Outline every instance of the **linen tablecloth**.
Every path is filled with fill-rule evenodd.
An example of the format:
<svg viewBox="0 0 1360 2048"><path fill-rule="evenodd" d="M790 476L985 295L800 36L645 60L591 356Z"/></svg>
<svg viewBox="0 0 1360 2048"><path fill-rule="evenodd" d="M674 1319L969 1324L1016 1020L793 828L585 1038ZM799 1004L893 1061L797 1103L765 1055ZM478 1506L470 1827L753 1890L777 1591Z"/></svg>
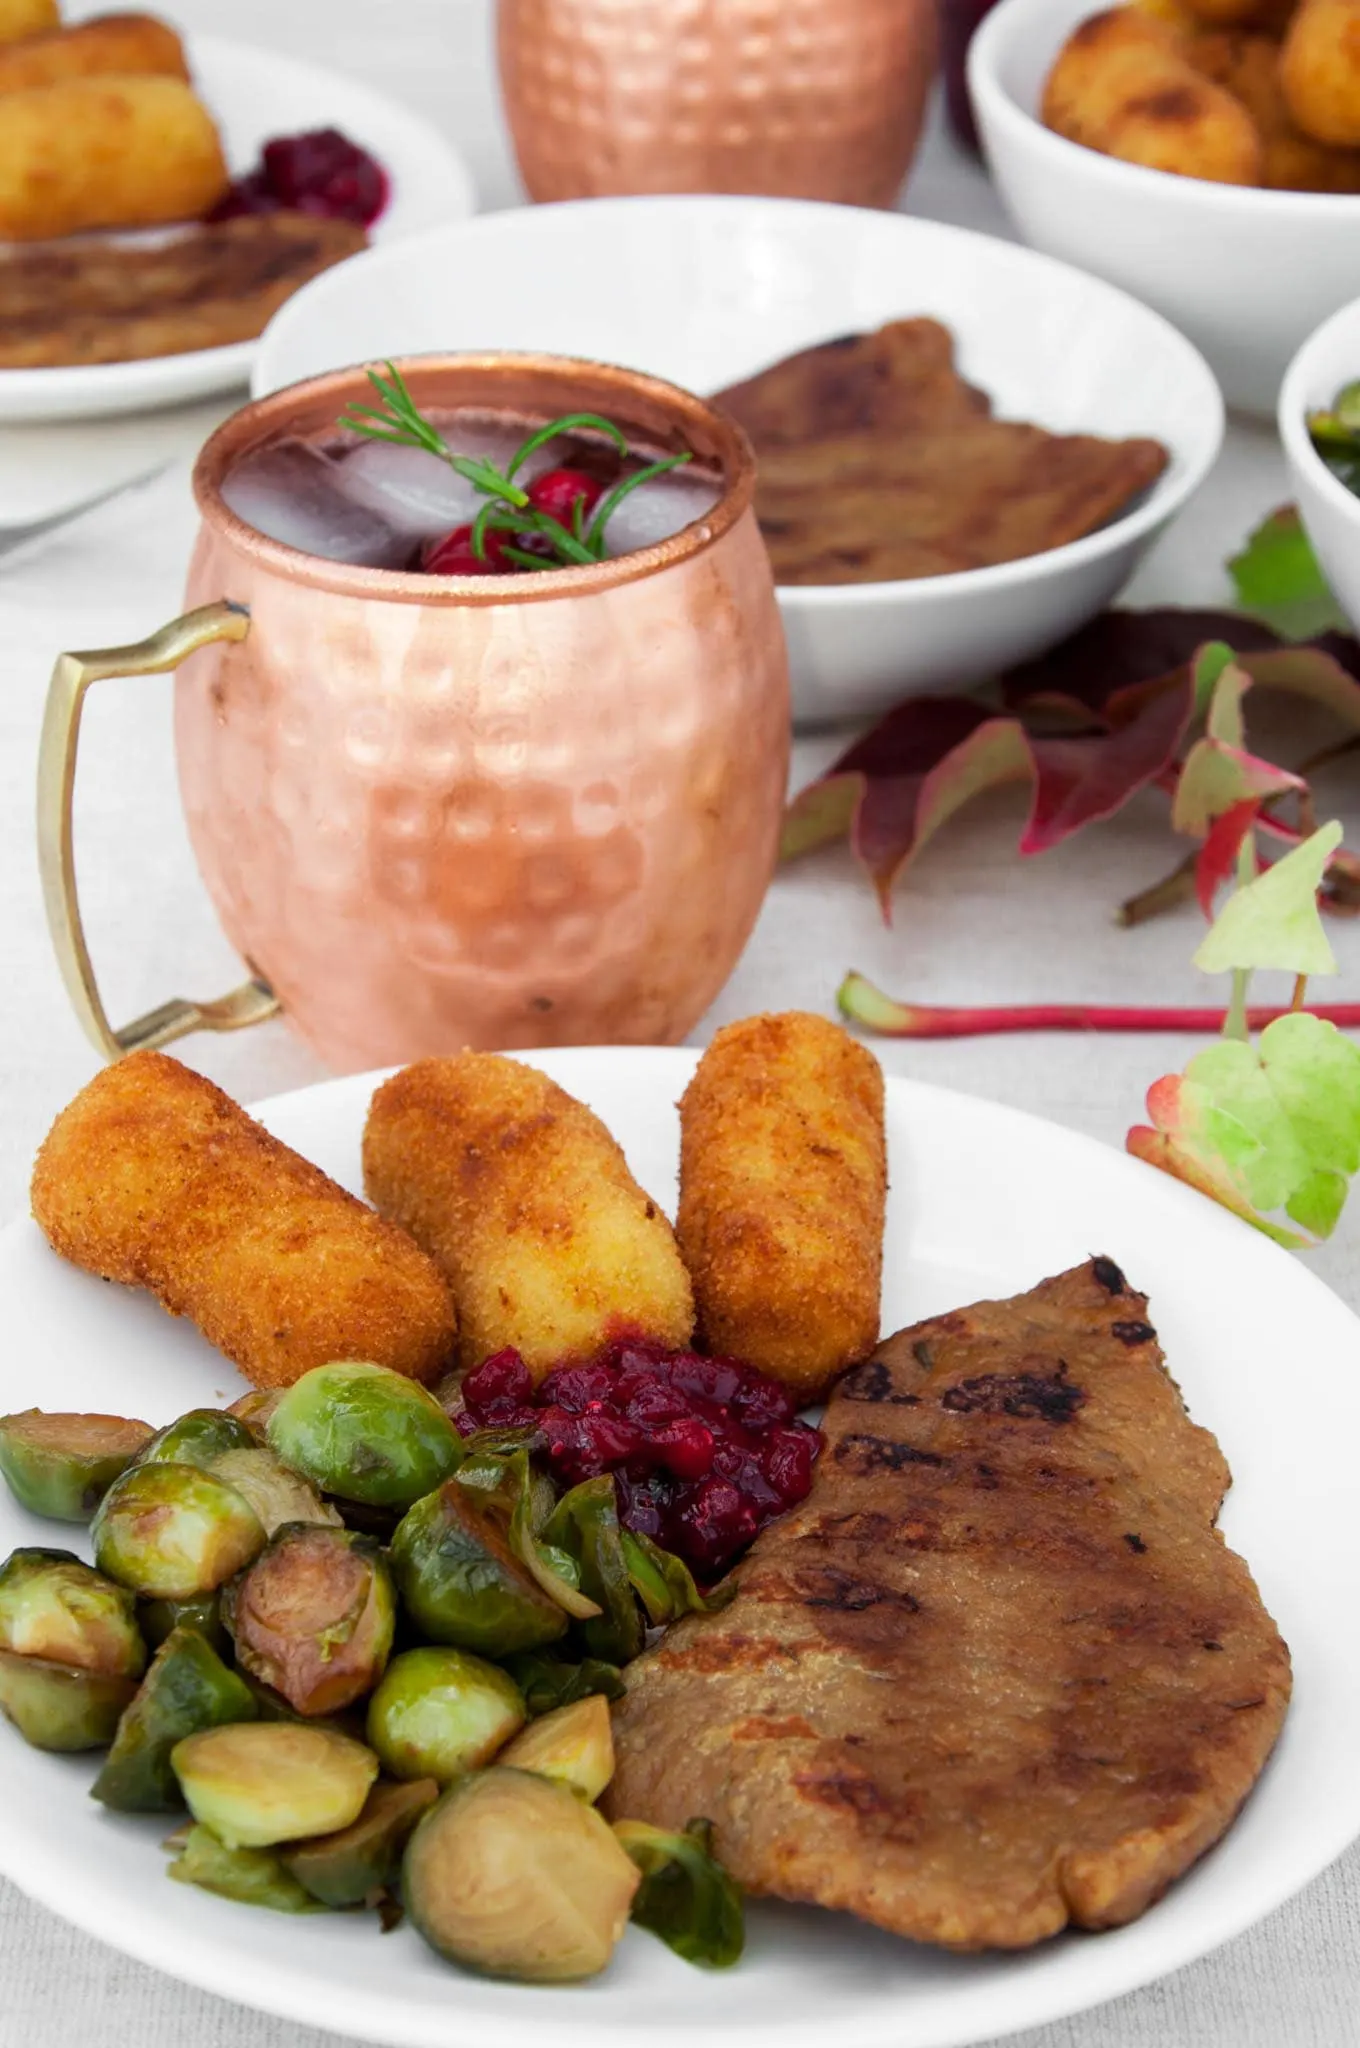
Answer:
<svg viewBox="0 0 1360 2048"><path fill-rule="evenodd" d="M1037 861L1014 856L1024 800L1014 792L978 804L938 837L900 890L889 930L844 848L816 855L779 875L743 960L693 1040L702 1044L719 1023L758 1009L798 1006L830 1011L838 978L851 965L919 1001L1208 1000L1189 960L1201 928L1190 908L1129 932L1114 927L1112 907L1173 863L1163 801L1154 796ZM46 678L56 651L135 639L177 612L193 526L184 465L0 560L0 1219L23 1212L32 1153L54 1113L96 1068L65 1002L43 925L33 845L32 774ZM194 872L175 793L167 678L96 690L87 714L78 799L78 854L90 939L111 1014L122 1020L175 993L214 994L240 977ZM1360 2041L1360 1851L1353 1851L1293 1903L1219 1953L1156 1986L1077 2019L1014 2037L1024 2048L1349 2048ZM274 2021L199 1993L118 1956L0 1884L0 2048L339 2048L338 2038ZM349 68L443 121L470 156L486 204L510 203L514 190L491 85L484 0L296 0L178 0L176 19ZM1189 1039L1044 1036L875 1047L887 1068L1025 1107L1118 1146L1151 1079L1180 1065L1195 1047ZM1226 601L1222 559L1286 489L1272 434L1237 424L1211 483L1140 572L1129 601ZM319 1064L277 1023L237 1038L189 1040L182 1054L245 1101L322 1078ZM982 226L1000 225L990 193L935 139L908 194L913 209ZM1315 1265L1352 1305L1360 1305L1360 1216L1349 1217ZM1343 993L1353 992L1360 963L1360 930L1333 924ZM795 785L827 761L845 736L815 735L796 746ZM1322 789L1322 815L1341 814L1354 835L1360 812L1341 770Z"/></svg>

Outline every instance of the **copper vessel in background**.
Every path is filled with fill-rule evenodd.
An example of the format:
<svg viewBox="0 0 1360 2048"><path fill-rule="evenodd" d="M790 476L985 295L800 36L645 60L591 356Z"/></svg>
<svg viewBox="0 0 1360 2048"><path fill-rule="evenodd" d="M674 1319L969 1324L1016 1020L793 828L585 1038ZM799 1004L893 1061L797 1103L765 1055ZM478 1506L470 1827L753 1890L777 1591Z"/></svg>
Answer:
<svg viewBox="0 0 1360 2048"><path fill-rule="evenodd" d="M697 398L642 374L558 358L500 355L413 358L401 366L422 407L475 406L544 420L580 410L609 416L639 446L691 452L722 470L724 490L710 515L656 547L593 565L509 578L448 578L335 564L270 541L233 516L220 497L223 478L246 452L277 436L331 430L345 405L370 396L362 368L330 373L243 407L208 440L193 478L202 524L187 583L188 616L141 647L61 658L48 704L41 834L50 918L68 985L87 1029L107 1054L258 1020L277 1003L300 1034L332 1068L357 1071L456 1049L681 1040L716 995L745 945L773 870L788 762L788 669L768 558L752 512L754 458L738 427ZM175 725L181 792L195 855L225 930L256 979L217 1004L170 1004L116 1033L105 1018L80 930L70 843L70 797L81 696L91 682L177 665Z"/></svg>
<svg viewBox="0 0 1360 2048"><path fill-rule="evenodd" d="M936 0L498 0L498 53L504 104L524 185L537 202L621 194L699 192L778 195L883 207L892 205L914 156L936 60Z"/></svg>

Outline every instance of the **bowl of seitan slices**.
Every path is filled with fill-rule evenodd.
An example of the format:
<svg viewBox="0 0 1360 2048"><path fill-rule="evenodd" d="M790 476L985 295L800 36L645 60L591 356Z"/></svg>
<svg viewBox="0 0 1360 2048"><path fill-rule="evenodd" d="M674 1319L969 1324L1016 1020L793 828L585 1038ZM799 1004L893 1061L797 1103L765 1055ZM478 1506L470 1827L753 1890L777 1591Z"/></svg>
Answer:
<svg viewBox="0 0 1360 2048"><path fill-rule="evenodd" d="M751 435L758 461L757 509L773 561L790 652L795 720L804 726L875 713L910 694L968 686L1055 643L1109 603L1212 466L1222 437L1222 398L1204 359L1165 320L1113 287L1027 249L936 222L797 200L668 195L576 202L485 216L362 256L304 287L269 325L254 373L257 396L342 363L453 348L550 349L642 368L722 401Z"/></svg>

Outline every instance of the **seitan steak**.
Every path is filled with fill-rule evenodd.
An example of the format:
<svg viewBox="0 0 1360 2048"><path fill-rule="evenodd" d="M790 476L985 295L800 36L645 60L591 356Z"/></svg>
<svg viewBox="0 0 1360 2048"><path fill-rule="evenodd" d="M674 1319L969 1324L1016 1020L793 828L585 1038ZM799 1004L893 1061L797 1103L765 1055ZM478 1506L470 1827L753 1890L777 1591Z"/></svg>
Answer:
<svg viewBox="0 0 1360 2048"><path fill-rule="evenodd" d="M738 1573L739 1591L724 1611L683 1621L628 1671L628 1694L616 1709L617 1770L609 1810L674 1828L702 1815L716 1823L716 1852L749 1891L846 1910L902 1935L959 1949L1025 1947L1072 1923L1099 1929L1132 1920L1225 1831L1263 1767L1284 1719L1290 1687L1289 1657L1244 1565L1213 1527L1230 1475L1213 1435L1190 1422L1137 1295L1110 1259L1098 1258L1010 1301L982 1303L899 1332L841 1382L826 1411L825 1447L808 1501L761 1536Z"/></svg>

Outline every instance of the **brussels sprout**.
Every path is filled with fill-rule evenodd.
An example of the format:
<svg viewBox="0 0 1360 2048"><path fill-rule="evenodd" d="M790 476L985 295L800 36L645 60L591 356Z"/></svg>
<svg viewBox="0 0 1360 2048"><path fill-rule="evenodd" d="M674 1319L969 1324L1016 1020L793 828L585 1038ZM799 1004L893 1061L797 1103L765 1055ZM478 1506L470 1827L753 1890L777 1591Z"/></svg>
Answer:
<svg viewBox="0 0 1360 2048"><path fill-rule="evenodd" d="M154 1600L139 1600L137 1604L138 1622L145 1641L153 1649L159 1647L177 1627L195 1629L219 1654L229 1648L229 1639L221 1617L221 1589L186 1601Z"/></svg>
<svg viewBox="0 0 1360 2048"><path fill-rule="evenodd" d="M344 1525L337 1509L323 1502L309 1481L288 1469L268 1447L256 1444L248 1448L229 1451L214 1459L208 1468L213 1476L234 1488L253 1508L268 1537L288 1523L309 1523L339 1528Z"/></svg>
<svg viewBox="0 0 1360 2048"><path fill-rule="evenodd" d="M403 1784L376 1783L358 1819L347 1829L313 1841L290 1845L280 1852L281 1861L315 1899L335 1910L359 1906L397 1881L403 1849L421 1815L438 1799L440 1787L430 1778Z"/></svg>
<svg viewBox="0 0 1360 2048"><path fill-rule="evenodd" d="M135 1618L135 1604L130 1594L66 1551L34 1548L16 1550L0 1569L0 1647L13 1653L123 1678L139 1678L147 1662L146 1648Z"/></svg>
<svg viewBox="0 0 1360 2048"><path fill-rule="evenodd" d="M589 1803L597 1800L614 1774L615 1761L608 1701L597 1694L533 1720L499 1755L498 1763L548 1777L581 1794Z"/></svg>
<svg viewBox="0 0 1360 2048"><path fill-rule="evenodd" d="M405 1509L449 1477L462 1459L462 1439L435 1399L415 1381L379 1365L347 1360L314 1368L290 1386L267 1421L268 1442L285 1464L308 1477L322 1491L372 1506Z"/></svg>
<svg viewBox="0 0 1360 2048"><path fill-rule="evenodd" d="M183 1803L170 1758L176 1743L205 1728L255 1720L256 1705L245 1683L224 1665L203 1635L189 1626L173 1630L160 1647L139 1690L119 1722L109 1756L92 1789L92 1796L112 1809L137 1812L176 1811Z"/></svg>
<svg viewBox="0 0 1360 2048"><path fill-rule="evenodd" d="M580 1568L574 1556L545 1542L538 1533L555 1508L556 1495L551 1481L532 1467L528 1444L533 1431L484 1431L465 1440L465 1459L456 1476L458 1484L476 1494L507 1534L509 1549L553 1602L574 1619L591 1619L602 1610L580 1590Z"/></svg>
<svg viewBox="0 0 1360 2048"><path fill-rule="evenodd" d="M614 1833L643 1876L633 1904L632 1919L656 1934L687 1961L712 1968L730 1967L743 1953L745 1934L741 1892L711 1850L712 1824L705 1820L692 1820L683 1833L667 1832L640 1821L617 1821Z"/></svg>
<svg viewBox="0 0 1360 2048"><path fill-rule="evenodd" d="M442 1784L488 1761L523 1725L526 1717L520 1692L505 1672L477 1657L454 1649L425 1647L404 1652L393 1660L368 1705L367 1739L391 1775L407 1781L429 1776Z"/></svg>
<svg viewBox="0 0 1360 2048"><path fill-rule="evenodd" d="M265 1532L251 1505L224 1481L190 1464L152 1462L135 1466L114 1483L97 1512L91 1529L97 1563L109 1576L147 1597L186 1601L210 1592L252 1561L265 1544Z"/></svg>
<svg viewBox="0 0 1360 2048"><path fill-rule="evenodd" d="M267 1848L227 1847L205 1825L191 1827L175 1862L169 1866L168 1874L174 1881L193 1885L238 1902L290 1913L318 1912L325 1909L286 1868L280 1858Z"/></svg>
<svg viewBox="0 0 1360 2048"><path fill-rule="evenodd" d="M626 1689L617 1667L598 1659L588 1658L578 1663L569 1662L544 1651L529 1651L505 1658L505 1666L523 1694L527 1711L532 1719L598 1693L610 1701L622 1698Z"/></svg>
<svg viewBox="0 0 1360 2048"><path fill-rule="evenodd" d="M575 1557L579 1566L581 1590L600 1606L600 1616L579 1624L580 1641L591 1655L622 1666L639 1654L645 1641L645 1628L626 1564L612 1476L606 1475L581 1483L563 1496L542 1531L543 1540Z"/></svg>
<svg viewBox="0 0 1360 2048"><path fill-rule="evenodd" d="M331 1730L290 1722L256 1722L210 1728L180 1741L171 1752L171 1763L191 1814L229 1847L263 1847L346 1828L359 1816L378 1770L378 1758L361 1744Z"/></svg>
<svg viewBox="0 0 1360 2048"><path fill-rule="evenodd" d="M226 1595L224 1610L241 1666L275 1691L299 1714L307 1717L336 1713L372 1689L386 1667L395 1634L396 1604L391 1575L379 1547L370 1539L339 1528L287 1524Z"/></svg>
<svg viewBox="0 0 1360 2048"><path fill-rule="evenodd" d="M569 1618L511 1552L497 1516L454 1479L416 1503L402 1519L391 1544L391 1561L399 1592L416 1626L431 1640L497 1656L540 1646L565 1634Z"/></svg>
<svg viewBox="0 0 1360 2048"><path fill-rule="evenodd" d="M714 1611L727 1604L737 1587L733 1579L706 1597L700 1592L688 1567L680 1557L659 1547L647 1535L622 1529L620 1533L624 1563L631 1583L646 1611L649 1624L660 1628L687 1614Z"/></svg>
<svg viewBox="0 0 1360 2048"><path fill-rule="evenodd" d="M403 1866L403 1892L414 1924L430 1945L444 1957L486 1974L531 1982L567 1982L593 1976L605 1967L625 1928L640 1874L596 1810L550 1779L498 1766L460 1778L422 1819L407 1848Z"/></svg>
<svg viewBox="0 0 1360 2048"><path fill-rule="evenodd" d="M0 1472L17 1502L33 1514L64 1521L87 1524L104 1493L152 1437L150 1424L104 1415L49 1414L35 1409L0 1419Z"/></svg>
<svg viewBox="0 0 1360 2048"><path fill-rule="evenodd" d="M245 1424L228 1411L200 1409L190 1411L156 1432L142 1450L137 1460L138 1464L165 1463L186 1464L207 1470L216 1458L229 1451L252 1448L257 1441Z"/></svg>
<svg viewBox="0 0 1360 2048"><path fill-rule="evenodd" d="M137 1692L135 1679L21 1655L0 1648L0 1709L29 1743L40 1749L62 1752L84 1751L106 1746L112 1739L121 1714Z"/></svg>
<svg viewBox="0 0 1360 2048"><path fill-rule="evenodd" d="M266 1390L251 1390L229 1405L225 1412L244 1424L257 1442L265 1442L268 1419L283 1397L287 1389L279 1387Z"/></svg>

